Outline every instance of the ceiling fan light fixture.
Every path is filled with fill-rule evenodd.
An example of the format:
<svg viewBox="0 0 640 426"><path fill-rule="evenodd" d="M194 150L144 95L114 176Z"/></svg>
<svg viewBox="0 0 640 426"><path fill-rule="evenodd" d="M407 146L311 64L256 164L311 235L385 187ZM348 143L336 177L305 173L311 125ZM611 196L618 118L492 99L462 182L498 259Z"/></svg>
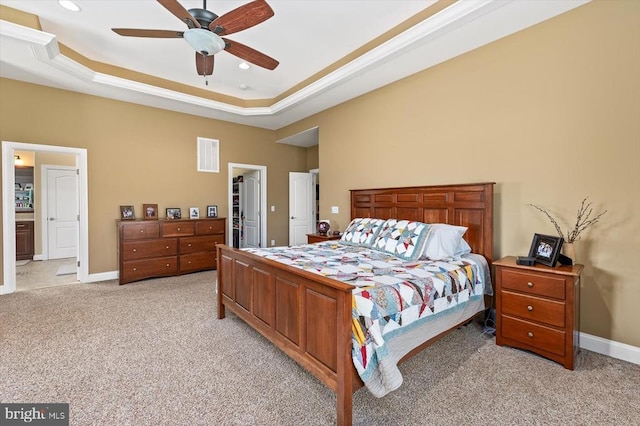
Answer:
<svg viewBox="0 0 640 426"><path fill-rule="evenodd" d="M58 4L68 10L75 12L78 12L82 9L77 4L72 1L68 0L58 0Z"/></svg>
<svg viewBox="0 0 640 426"><path fill-rule="evenodd" d="M225 43L220 36L208 30L201 28L193 28L185 31L183 37L192 48L203 55L210 56L219 52L225 48Z"/></svg>
<svg viewBox="0 0 640 426"><path fill-rule="evenodd" d="M238 67L243 70L246 70L250 68L250 65L246 62L242 61L244 62L239 63Z"/></svg>

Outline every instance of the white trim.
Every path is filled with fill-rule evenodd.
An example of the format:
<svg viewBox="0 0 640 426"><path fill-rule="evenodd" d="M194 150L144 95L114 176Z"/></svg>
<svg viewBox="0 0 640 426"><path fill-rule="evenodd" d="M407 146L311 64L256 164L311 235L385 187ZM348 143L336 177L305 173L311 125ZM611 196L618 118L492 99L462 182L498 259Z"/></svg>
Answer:
<svg viewBox="0 0 640 426"><path fill-rule="evenodd" d="M117 280L119 276L119 272L117 271L108 271L110 272L97 273L88 275L86 280L82 282L89 283L100 282L102 281Z"/></svg>
<svg viewBox="0 0 640 426"><path fill-rule="evenodd" d="M232 192L234 168L243 169L256 170L260 172L260 238L261 247L267 247L267 167L260 165L254 165L238 163L228 163L228 181L227 188L228 192L227 237L226 245L233 246L233 196Z"/></svg>
<svg viewBox="0 0 640 426"><path fill-rule="evenodd" d="M640 348L614 341L580 332L580 347L587 350L618 359L640 365Z"/></svg>
<svg viewBox="0 0 640 426"><path fill-rule="evenodd" d="M0 294L14 293L16 288L15 250L15 210L14 199L15 169L14 154L15 150L42 152L49 152L76 155L76 167L79 171L78 182L78 198L80 219L78 233L78 258L80 265L78 272L78 281L87 283L89 258L88 229L88 184L87 149L6 141L2 141L2 182L3 194L2 198L3 228L3 281L0 287Z"/></svg>

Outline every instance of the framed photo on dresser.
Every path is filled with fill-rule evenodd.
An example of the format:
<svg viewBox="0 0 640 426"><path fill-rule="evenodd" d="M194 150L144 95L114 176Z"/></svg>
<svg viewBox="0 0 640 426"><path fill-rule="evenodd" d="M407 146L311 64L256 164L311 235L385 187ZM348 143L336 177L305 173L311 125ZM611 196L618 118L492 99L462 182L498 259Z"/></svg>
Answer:
<svg viewBox="0 0 640 426"><path fill-rule="evenodd" d="M133 220L135 219L134 208L132 205L124 205L120 206L120 214L121 220Z"/></svg>
<svg viewBox="0 0 640 426"><path fill-rule="evenodd" d="M143 204L143 219L146 220L157 220L158 218L158 205L156 204Z"/></svg>
<svg viewBox="0 0 640 426"><path fill-rule="evenodd" d="M179 219L181 219L181 209L179 208L167 208L166 211L166 218L170 220Z"/></svg>
<svg viewBox="0 0 640 426"><path fill-rule="evenodd" d="M207 218L215 218L218 216L217 209L217 205L208 205L207 208Z"/></svg>

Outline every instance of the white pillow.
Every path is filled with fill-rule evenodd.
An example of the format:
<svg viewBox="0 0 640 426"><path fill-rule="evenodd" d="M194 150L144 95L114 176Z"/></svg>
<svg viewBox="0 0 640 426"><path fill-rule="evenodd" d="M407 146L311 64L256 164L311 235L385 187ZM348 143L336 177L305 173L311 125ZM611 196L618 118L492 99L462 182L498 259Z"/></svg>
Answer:
<svg viewBox="0 0 640 426"><path fill-rule="evenodd" d="M471 248L462 237L468 228L463 226L458 226L446 224L430 224L428 235L423 251L422 256L432 260L438 260L450 258L471 252Z"/></svg>

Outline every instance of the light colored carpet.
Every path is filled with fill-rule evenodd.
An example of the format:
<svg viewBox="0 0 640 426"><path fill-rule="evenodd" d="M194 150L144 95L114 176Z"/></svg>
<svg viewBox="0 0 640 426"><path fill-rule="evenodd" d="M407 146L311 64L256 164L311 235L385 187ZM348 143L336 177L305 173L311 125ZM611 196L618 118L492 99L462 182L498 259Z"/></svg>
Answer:
<svg viewBox="0 0 640 426"><path fill-rule="evenodd" d="M77 273L77 266L74 264L68 264L66 265L61 265L58 269L56 273L57 276L75 274Z"/></svg>
<svg viewBox="0 0 640 426"><path fill-rule="evenodd" d="M23 266L27 265L30 261L31 260L19 260L15 262L16 267L17 266Z"/></svg>
<svg viewBox="0 0 640 426"><path fill-rule="evenodd" d="M71 425L335 425L335 394L231 313L225 320L217 320L213 271L120 285L115 281L46 288L0 296L0 402L69 402ZM575 372L525 351L495 346L494 337L482 333L480 324L475 323L453 332L400 367L405 379L401 388L378 400L363 388L354 394L354 425L636 425L640 408L640 366L583 350L579 355Z"/></svg>

